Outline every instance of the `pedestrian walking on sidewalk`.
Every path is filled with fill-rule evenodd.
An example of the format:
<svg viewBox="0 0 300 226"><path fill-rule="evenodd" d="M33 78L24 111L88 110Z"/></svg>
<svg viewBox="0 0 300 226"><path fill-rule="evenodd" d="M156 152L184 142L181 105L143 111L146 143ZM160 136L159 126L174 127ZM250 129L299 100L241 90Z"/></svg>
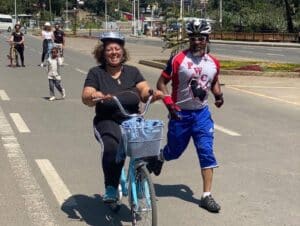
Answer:
<svg viewBox="0 0 300 226"><path fill-rule="evenodd" d="M56 99L54 90L54 86L60 92L62 100L63 99L65 98L65 90L62 86L61 82L60 65L58 59L58 55L59 51L57 47L53 47L51 51L51 56L47 61L48 71L47 69L48 75L49 86L50 94L49 101L52 101Z"/></svg>
<svg viewBox="0 0 300 226"><path fill-rule="evenodd" d="M197 19L187 24L187 33L189 37L189 48L171 57L166 67L163 71L157 83L157 88L163 92L165 96L163 100L169 112L169 121L167 139L167 144L163 149L154 169L154 174L159 175L164 160L168 161L178 159L186 149L191 138L193 138L199 161L203 182L203 194L199 205L211 212L219 212L220 206L214 199L211 194L213 175L213 168L219 167L213 151L214 131L214 125L208 105L208 96L209 90L214 94L216 107L220 108L224 102L219 82L219 76L220 66L218 60L207 53L207 48L208 40L211 29L209 23L204 20ZM172 91L170 96L167 85L172 80Z"/></svg>

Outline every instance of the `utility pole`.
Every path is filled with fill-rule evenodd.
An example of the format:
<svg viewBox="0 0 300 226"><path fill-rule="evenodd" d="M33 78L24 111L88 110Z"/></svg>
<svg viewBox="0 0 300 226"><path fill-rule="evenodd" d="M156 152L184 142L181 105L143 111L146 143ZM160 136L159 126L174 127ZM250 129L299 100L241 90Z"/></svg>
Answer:
<svg viewBox="0 0 300 226"><path fill-rule="evenodd" d="M66 23L66 30L70 29L69 28L68 23L69 25L68 20L68 0L66 0L66 21L65 19Z"/></svg>
<svg viewBox="0 0 300 226"><path fill-rule="evenodd" d="M183 0L181 0L180 5L180 20L184 19L183 18Z"/></svg>
<svg viewBox="0 0 300 226"><path fill-rule="evenodd" d="M136 8L135 4L135 0L133 0L133 35L136 36L136 9L135 6Z"/></svg>
<svg viewBox="0 0 300 226"><path fill-rule="evenodd" d="M138 36L140 33L140 29L141 31L140 26L140 5L139 7L140 3L139 5L139 0L137 0L137 14L138 28Z"/></svg>
<svg viewBox="0 0 300 226"><path fill-rule="evenodd" d="M17 13L16 0L14 2L15 18L15 25L17 22Z"/></svg>
<svg viewBox="0 0 300 226"><path fill-rule="evenodd" d="M107 18L107 0L105 0L105 29L107 32L107 25L108 27Z"/></svg>
<svg viewBox="0 0 300 226"><path fill-rule="evenodd" d="M180 41L182 38L182 33L183 19L183 0L181 0L180 5L180 23L179 32L179 36L178 37Z"/></svg>
<svg viewBox="0 0 300 226"><path fill-rule="evenodd" d="M220 28L222 31L222 0L220 0L220 4L219 2L220 6L219 4L220 14L219 22L220 24Z"/></svg>
<svg viewBox="0 0 300 226"><path fill-rule="evenodd" d="M51 4L52 6L51 1L52 0L49 0L49 5L50 17L50 21L52 21L52 9Z"/></svg>

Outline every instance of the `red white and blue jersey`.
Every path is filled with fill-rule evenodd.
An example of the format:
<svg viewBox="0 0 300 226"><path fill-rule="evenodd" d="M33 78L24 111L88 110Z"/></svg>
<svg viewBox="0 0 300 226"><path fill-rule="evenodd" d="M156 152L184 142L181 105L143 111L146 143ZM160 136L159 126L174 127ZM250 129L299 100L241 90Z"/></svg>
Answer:
<svg viewBox="0 0 300 226"><path fill-rule="evenodd" d="M184 50L169 59L165 69L162 72L162 76L168 80L172 80L172 98L175 103L177 103L180 108L184 110L192 110L201 109L208 105L207 101L208 97L208 93L203 101L201 101L197 98L194 98L190 88L190 82L192 79L196 79L199 85L208 92L211 88L211 84L217 80L219 75L220 67L219 61L210 55L206 54L202 56L195 56L188 50Z"/></svg>

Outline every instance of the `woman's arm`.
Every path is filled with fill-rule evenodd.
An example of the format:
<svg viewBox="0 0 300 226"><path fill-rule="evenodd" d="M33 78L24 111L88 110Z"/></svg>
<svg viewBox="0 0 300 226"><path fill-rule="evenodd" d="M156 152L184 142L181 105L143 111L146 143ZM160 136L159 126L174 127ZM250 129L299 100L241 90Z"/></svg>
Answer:
<svg viewBox="0 0 300 226"><path fill-rule="evenodd" d="M136 86L139 92L140 97L143 102L146 102L149 96L149 92L150 88L149 84L145 81L141 81L143 82L139 82Z"/></svg>
<svg viewBox="0 0 300 226"><path fill-rule="evenodd" d="M20 44L24 43L25 38L24 37L24 33L22 36L22 41L21 39Z"/></svg>
<svg viewBox="0 0 300 226"><path fill-rule="evenodd" d="M13 42L14 38L14 37L15 36L11 35L8 41L11 42Z"/></svg>
<svg viewBox="0 0 300 226"><path fill-rule="evenodd" d="M82 102L86 105L90 107L92 107L96 105L96 101L95 103L94 99L99 98L104 98L105 96L102 92L98 91L93 87L92 87L86 86L88 87L84 87L82 93Z"/></svg>
<svg viewBox="0 0 300 226"><path fill-rule="evenodd" d="M145 103L150 95L149 91L151 90L151 89L149 85L146 81L139 82L136 86L139 91L140 97L142 101L143 102ZM154 91L153 89L153 97L152 101L155 101L163 98L164 96L162 92L158 90Z"/></svg>

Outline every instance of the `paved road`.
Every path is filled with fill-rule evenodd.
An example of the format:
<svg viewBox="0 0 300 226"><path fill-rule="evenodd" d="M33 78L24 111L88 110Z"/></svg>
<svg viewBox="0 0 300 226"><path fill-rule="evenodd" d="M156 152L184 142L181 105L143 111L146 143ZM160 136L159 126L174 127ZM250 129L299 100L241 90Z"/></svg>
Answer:
<svg viewBox="0 0 300 226"><path fill-rule="evenodd" d="M82 105L80 98L81 91L87 69L94 65L94 61L89 54L95 43L87 40L68 39L68 46L78 50L66 49L66 65L63 69L63 81L67 94L66 100L48 101L48 85L45 70L36 66L40 61L41 41L27 36L26 45L26 68L10 68L6 66L4 36L0 35L1 50L0 55L0 181L0 213L1 225L17 226L22 225L130 225L129 212L127 207L123 206L119 215L112 214L102 203L101 194L103 190L99 148L93 137L91 125L94 110ZM225 106L221 110L211 106L216 125L216 136L215 151L221 167L216 170L213 193L222 206L221 214L211 214L198 207L201 190L201 177L194 149L190 146L180 160L166 163L161 176L154 178L159 210L159 221L161 226L179 225L184 226L204 225L209 226L284 226L297 226L300 221L299 193L300 181L300 144L299 140L300 122L300 79L223 76L222 80L225 97ZM163 56L158 47L129 44L126 46L132 54L131 64L137 66L153 86L158 77L159 70L136 64L138 59L144 57ZM166 111L159 102L151 107L148 117L166 120Z"/></svg>
<svg viewBox="0 0 300 226"><path fill-rule="evenodd" d="M299 56L300 54L300 44L296 43L255 42L228 41L212 40L211 47L211 53L216 55L225 59L235 59L237 58L247 60L257 60L281 62L294 63L300 64ZM127 34L126 37L128 43L141 44L141 45L162 47L164 45L162 40L157 37L141 37L139 38L133 37ZM91 36L99 36L99 32L93 32ZM81 34L86 34L88 33L81 32Z"/></svg>

